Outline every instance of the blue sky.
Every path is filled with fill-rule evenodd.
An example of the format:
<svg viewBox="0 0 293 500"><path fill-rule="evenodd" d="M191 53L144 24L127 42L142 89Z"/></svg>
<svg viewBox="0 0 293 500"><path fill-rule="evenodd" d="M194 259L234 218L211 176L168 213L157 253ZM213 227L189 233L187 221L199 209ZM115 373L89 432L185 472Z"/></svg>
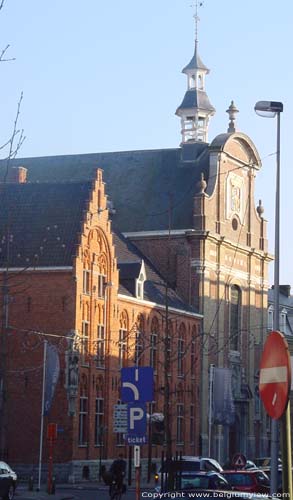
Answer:
<svg viewBox="0 0 293 500"><path fill-rule="evenodd" d="M20 93L24 92L19 125L25 129L26 139L19 156L23 157L169 147L177 147L180 142L180 121L174 114L185 92L186 80L181 71L192 57L194 42L194 24L191 0L150 0L146 1L124 0L7 0L0 14L0 49L11 43L9 55L17 59L13 62L0 64L1 89L0 96L0 144L9 137ZM293 232L290 227L293 168L290 152L293 110L292 105L293 74L291 53L293 18L293 1L249 0L244 1L226 0L205 0L199 12L199 50L202 60L211 70L206 82L208 95L217 111L211 122L209 136L210 140L227 129L228 117L225 111L233 98L239 110L237 128L252 138L263 161L263 167L257 178L255 200L262 199L269 225L269 249L274 251L274 223L276 120L257 118L253 109L257 100L280 100L285 104L281 122L281 199L281 282L293 284L293 265L291 257L293 246Z"/></svg>

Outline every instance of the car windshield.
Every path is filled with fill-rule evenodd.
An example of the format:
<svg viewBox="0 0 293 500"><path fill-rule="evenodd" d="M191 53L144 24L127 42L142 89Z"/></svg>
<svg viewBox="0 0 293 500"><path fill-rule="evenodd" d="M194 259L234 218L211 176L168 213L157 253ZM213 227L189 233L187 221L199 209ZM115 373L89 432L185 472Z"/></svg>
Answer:
<svg viewBox="0 0 293 500"><path fill-rule="evenodd" d="M225 473L225 476L229 483L233 486L249 486L253 484L253 478L248 474L234 473L228 474L230 473Z"/></svg>
<svg viewBox="0 0 293 500"><path fill-rule="evenodd" d="M185 477L181 477L181 488L182 490L186 489L201 488L208 488L209 486L209 478L205 476L187 476Z"/></svg>
<svg viewBox="0 0 293 500"><path fill-rule="evenodd" d="M170 463L165 462L160 470L160 472L164 473L169 471L172 470L176 472L177 471L199 471L200 469L200 462L198 461L193 461L184 460L180 461L173 461Z"/></svg>
<svg viewBox="0 0 293 500"><path fill-rule="evenodd" d="M255 473L258 483L263 484L269 487L270 483L269 479L266 474L260 471L259 471Z"/></svg>

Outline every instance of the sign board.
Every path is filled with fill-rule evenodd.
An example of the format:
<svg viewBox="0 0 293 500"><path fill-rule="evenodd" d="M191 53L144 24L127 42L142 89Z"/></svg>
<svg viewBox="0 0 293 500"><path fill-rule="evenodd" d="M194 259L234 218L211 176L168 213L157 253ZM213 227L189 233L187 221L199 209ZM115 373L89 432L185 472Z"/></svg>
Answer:
<svg viewBox="0 0 293 500"><path fill-rule="evenodd" d="M134 447L134 467L140 467L140 447L136 445Z"/></svg>
<svg viewBox="0 0 293 500"><path fill-rule="evenodd" d="M139 446L147 443L147 418L146 407L145 403L128 403L128 424L126 440L128 444L133 445L137 445Z"/></svg>
<svg viewBox="0 0 293 500"><path fill-rule="evenodd" d="M128 403L127 408L128 434L141 435L145 435L147 431L147 422L146 405L143 403Z"/></svg>
<svg viewBox="0 0 293 500"><path fill-rule="evenodd" d="M237 453L232 457L231 466L237 469L241 469L245 467L247 461L246 457L242 454L241 453Z"/></svg>
<svg viewBox="0 0 293 500"><path fill-rule="evenodd" d="M125 440L126 438L126 443L129 445L135 445L140 446L148 443L148 440L146 435L142 436L128 435L127 433Z"/></svg>
<svg viewBox="0 0 293 500"><path fill-rule="evenodd" d="M267 412L272 419L279 419L284 413L288 403L290 387L291 387L291 365L289 351L287 342L283 334L277 331L273 331L269 335L265 343L260 365L260 375L259 386L260 396Z"/></svg>
<svg viewBox="0 0 293 500"><path fill-rule="evenodd" d="M114 405L113 420L113 432L116 433L126 433L127 431L127 425L128 421L127 412L127 405L125 404L117 404L119 405Z"/></svg>
<svg viewBox="0 0 293 500"><path fill-rule="evenodd" d="M124 403L138 401L141 402L149 402L153 401L154 397L153 382L153 368L149 367L133 367L129 368L121 368L121 398Z"/></svg>

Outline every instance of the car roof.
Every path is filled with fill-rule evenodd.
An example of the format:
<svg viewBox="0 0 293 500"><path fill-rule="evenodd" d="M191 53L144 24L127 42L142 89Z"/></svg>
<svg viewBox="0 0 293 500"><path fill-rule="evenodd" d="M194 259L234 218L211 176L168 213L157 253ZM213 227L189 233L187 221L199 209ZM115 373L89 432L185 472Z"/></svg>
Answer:
<svg viewBox="0 0 293 500"><path fill-rule="evenodd" d="M232 469L228 470L224 470L222 474L229 473L229 474L233 473L249 474L255 474L257 472L264 472L263 470L259 469Z"/></svg>
<svg viewBox="0 0 293 500"><path fill-rule="evenodd" d="M190 477L193 476L204 476L204 477L212 475L221 475L223 474L217 471L183 471L181 475L183 476L185 475Z"/></svg>

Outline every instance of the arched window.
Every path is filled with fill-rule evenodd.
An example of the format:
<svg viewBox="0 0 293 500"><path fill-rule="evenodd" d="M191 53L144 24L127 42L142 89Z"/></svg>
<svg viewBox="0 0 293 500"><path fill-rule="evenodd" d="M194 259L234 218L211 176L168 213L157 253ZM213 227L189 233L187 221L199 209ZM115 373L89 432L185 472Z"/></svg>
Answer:
<svg viewBox="0 0 293 500"><path fill-rule="evenodd" d="M274 309L272 305L270 305L268 309L268 330L273 330L274 313Z"/></svg>
<svg viewBox="0 0 293 500"><path fill-rule="evenodd" d="M96 384L96 389L95 412L95 446L103 446L104 423L104 403L103 390L104 382L102 377L98 377Z"/></svg>
<svg viewBox="0 0 293 500"><path fill-rule="evenodd" d="M177 360L177 373L180 378L184 375L184 365L185 345L185 333L186 329L184 324L181 324L179 330L179 334L177 346L177 351L178 355Z"/></svg>
<svg viewBox="0 0 293 500"><path fill-rule="evenodd" d="M287 312L285 308L283 308L280 313L280 317L279 322L280 320L280 331L285 334L286 334L286 330Z"/></svg>
<svg viewBox="0 0 293 500"><path fill-rule="evenodd" d="M191 377L194 378L196 374L196 327L194 326L192 330L192 334L190 350L190 364L191 368L190 371Z"/></svg>
<svg viewBox="0 0 293 500"><path fill-rule="evenodd" d="M127 349L128 327L128 317L126 311L123 311L120 316L119 340L119 367L121 368L125 365L127 357Z"/></svg>
<svg viewBox="0 0 293 500"><path fill-rule="evenodd" d="M158 340L159 326L157 318L153 318L151 326L150 347L150 366L153 367L154 371L156 371L157 367L157 358Z"/></svg>
<svg viewBox="0 0 293 500"><path fill-rule="evenodd" d="M232 285L231 290L230 313L230 349L234 351L240 351L240 337L241 315L241 292L240 288L236 285Z"/></svg>
<svg viewBox="0 0 293 500"><path fill-rule="evenodd" d="M88 407L88 400L87 383L87 379L84 374L81 379L80 389L79 408L79 446L87 446L87 436L88 438L87 429Z"/></svg>
<svg viewBox="0 0 293 500"><path fill-rule="evenodd" d="M142 364L143 359L144 341L144 319L143 315L139 315L137 319L137 324L135 334L135 345L134 362L136 366L141 366Z"/></svg>

